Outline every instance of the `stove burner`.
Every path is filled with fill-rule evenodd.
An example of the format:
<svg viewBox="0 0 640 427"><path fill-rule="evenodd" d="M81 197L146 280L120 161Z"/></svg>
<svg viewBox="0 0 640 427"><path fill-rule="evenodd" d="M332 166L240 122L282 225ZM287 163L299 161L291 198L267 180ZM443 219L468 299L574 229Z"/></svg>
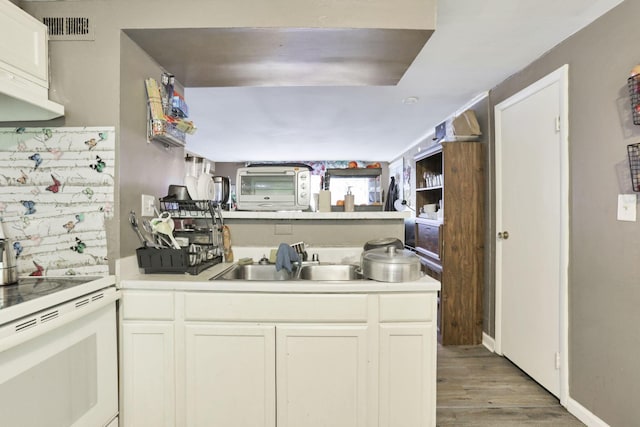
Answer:
<svg viewBox="0 0 640 427"><path fill-rule="evenodd" d="M16 284L9 285L0 287L0 309L12 306L63 290L92 281L99 277L88 276L64 277L49 278L45 277L30 277L20 278Z"/></svg>

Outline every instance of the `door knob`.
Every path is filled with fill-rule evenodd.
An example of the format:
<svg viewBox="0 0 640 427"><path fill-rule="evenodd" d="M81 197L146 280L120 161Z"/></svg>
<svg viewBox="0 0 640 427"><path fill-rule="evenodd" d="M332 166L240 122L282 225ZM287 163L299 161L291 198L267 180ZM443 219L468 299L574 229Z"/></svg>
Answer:
<svg viewBox="0 0 640 427"><path fill-rule="evenodd" d="M507 240L509 237L509 232L507 231L503 231L505 232L498 232L498 239L500 239Z"/></svg>

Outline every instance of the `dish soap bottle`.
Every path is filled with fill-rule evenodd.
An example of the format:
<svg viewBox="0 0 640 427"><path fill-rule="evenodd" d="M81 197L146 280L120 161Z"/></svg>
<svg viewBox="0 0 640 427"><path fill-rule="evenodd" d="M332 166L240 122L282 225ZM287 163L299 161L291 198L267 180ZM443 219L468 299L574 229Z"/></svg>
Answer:
<svg viewBox="0 0 640 427"><path fill-rule="evenodd" d="M353 212L354 210L354 200L355 198L351 191L351 187L348 187L348 189L347 193L344 198L344 211L347 212Z"/></svg>

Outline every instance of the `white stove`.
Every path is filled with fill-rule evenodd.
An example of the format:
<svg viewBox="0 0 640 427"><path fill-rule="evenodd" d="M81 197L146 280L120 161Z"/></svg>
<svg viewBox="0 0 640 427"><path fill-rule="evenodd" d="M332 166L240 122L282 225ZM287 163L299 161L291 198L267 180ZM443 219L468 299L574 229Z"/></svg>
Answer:
<svg viewBox="0 0 640 427"><path fill-rule="evenodd" d="M0 287L0 411L3 415L3 424L27 427L47 425L82 427L117 425L118 406L117 383L117 352L115 303L121 293L115 288L114 276L104 277L73 276L69 277L33 277L21 279L17 284ZM37 406L38 411L28 410Z"/></svg>

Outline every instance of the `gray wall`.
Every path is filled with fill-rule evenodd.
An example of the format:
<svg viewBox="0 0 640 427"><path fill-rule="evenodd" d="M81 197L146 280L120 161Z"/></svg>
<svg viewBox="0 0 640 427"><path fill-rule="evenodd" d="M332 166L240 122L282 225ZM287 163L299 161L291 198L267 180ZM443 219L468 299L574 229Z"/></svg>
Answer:
<svg viewBox="0 0 640 427"><path fill-rule="evenodd" d="M618 193L631 193L626 148L627 144L640 142L640 127L632 124L626 84L630 69L640 61L640 36L637 19L640 15L640 1L628 0L492 90L490 98L492 107L564 64L569 64L570 223L569 298L569 364L570 396L611 426L627 426L638 425L640 410L637 400L639 392L640 376L637 360L640 349L640 334L636 331L640 321L640 243L640 227L635 222L620 222L616 220L617 198Z"/></svg>

